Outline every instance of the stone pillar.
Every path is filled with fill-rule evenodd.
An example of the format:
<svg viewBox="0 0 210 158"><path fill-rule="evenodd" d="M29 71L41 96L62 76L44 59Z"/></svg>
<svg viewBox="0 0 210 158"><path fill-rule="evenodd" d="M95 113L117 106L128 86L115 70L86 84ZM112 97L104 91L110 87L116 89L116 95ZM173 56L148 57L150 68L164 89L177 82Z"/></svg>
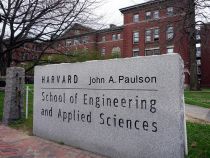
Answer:
<svg viewBox="0 0 210 158"><path fill-rule="evenodd" d="M25 77L25 72L24 68L16 67L9 67L11 68L7 68L6 76L6 80L5 95L4 102L3 121L2 119L3 123L4 124L8 125L10 122L23 118L24 114L24 95Z"/></svg>

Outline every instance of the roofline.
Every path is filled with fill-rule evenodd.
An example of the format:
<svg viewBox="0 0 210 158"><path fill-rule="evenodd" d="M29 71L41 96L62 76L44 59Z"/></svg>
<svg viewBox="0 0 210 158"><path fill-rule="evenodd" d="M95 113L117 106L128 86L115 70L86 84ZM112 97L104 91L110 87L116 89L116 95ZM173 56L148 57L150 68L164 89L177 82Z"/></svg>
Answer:
<svg viewBox="0 0 210 158"><path fill-rule="evenodd" d="M150 1L143 3L135 5L134 5L127 7L119 9L121 13L126 12L126 11L141 7L148 5L157 3L167 1L165 0L153 0L151 1Z"/></svg>
<svg viewBox="0 0 210 158"><path fill-rule="evenodd" d="M100 30L95 31L98 33L113 32L111 31L123 30L124 28L124 26L117 26L115 27L111 28L107 28Z"/></svg>

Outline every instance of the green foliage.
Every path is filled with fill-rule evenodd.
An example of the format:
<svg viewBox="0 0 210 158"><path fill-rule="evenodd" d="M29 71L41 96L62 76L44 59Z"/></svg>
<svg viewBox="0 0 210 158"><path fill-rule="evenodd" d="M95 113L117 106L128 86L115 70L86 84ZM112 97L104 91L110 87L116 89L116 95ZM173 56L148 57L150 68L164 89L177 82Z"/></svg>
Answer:
<svg viewBox="0 0 210 158"><path fill-rule="evenodd" d="M188 104L195 105L207 108L210 108L210 93L209 89L204 89L206 90L198 91L190 91L186 90L184 93L185 97L185 103Z"/></svg>
<svg viewBox="0 0 210 158"><path fill-rule="evenodd" d="M210 125L203 124L191 123L187 123L187 127L188 141L188 145L189 153L187 157L188 158L210 158Z"/></svg>

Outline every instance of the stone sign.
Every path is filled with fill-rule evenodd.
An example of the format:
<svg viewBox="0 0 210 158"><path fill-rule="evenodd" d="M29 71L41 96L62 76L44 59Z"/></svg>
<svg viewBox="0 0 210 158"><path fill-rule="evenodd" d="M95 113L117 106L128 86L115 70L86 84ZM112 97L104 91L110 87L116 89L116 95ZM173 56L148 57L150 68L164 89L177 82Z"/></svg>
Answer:
<svg viewBox="0 0 210 158"><path fill-rule="evenodd" d="M185 136L184 128L185 124L184 117L183 92L183 62L178 54L168 55L109 60L101 61L92 61L83 63L65 64L38 66L35 69L34 121L33 126L33 130L34 134L41 137L77 147L111 157L136 158L158 158L162 157L173 158L184 158Z"/></svg>
<svg viewBox="0 0 210 158"><path fill-rule="evenodd" d="M23 117L24 111L23 106L24 108L23 102L24 104L24 95L25 77L25 72L24 68L18 67L9 67L11 68L7 68L6 77L5 97L4 102L3 121L3 123L6 124L6 125L11 122L19 119Z"/></svg>

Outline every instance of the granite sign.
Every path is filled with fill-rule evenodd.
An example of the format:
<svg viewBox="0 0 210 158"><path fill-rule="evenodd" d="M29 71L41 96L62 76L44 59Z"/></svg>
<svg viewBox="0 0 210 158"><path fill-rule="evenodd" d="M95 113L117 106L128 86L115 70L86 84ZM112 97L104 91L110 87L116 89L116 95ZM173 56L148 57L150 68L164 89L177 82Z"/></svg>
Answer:
<svg viewBox="0 0 210 158"><path fill-rule="evenodd" d="M65 64L38 66L35 68L34 101L34 117L33 130L34 134L41 137L77 147L111 157L144 158L158 158L162 157L173 158L184 158L185 136L184 127L185 129L183 95L183 64L179 55L176 54L172 55L167 55L144 57L139 57L124 59L119 59L100 61L92 61L83 63Z"/></svg>

